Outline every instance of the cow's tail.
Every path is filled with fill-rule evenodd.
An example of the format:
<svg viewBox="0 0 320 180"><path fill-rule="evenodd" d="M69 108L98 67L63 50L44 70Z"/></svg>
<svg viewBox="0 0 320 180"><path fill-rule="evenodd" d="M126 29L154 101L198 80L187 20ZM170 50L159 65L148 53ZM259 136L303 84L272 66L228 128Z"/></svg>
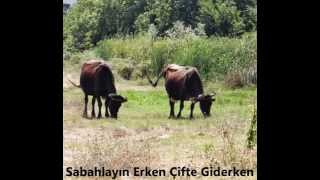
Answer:
<svg viewBox="0 0 320 180"><path fill-rule="evenodd" d="M155 80L154 84L148 75L147 73L146 76L150 84L154 87L156 87L158 82L161 77L163 77L164 73L164 71L162 71L158 76L156 82Z"/></svg>
<svg viewBox="0 0 320 180"><path fill-rule="evenodd" d="M68 78L67 79L72 85L76 87L81 88L81 86L76 84Z"/></svg>

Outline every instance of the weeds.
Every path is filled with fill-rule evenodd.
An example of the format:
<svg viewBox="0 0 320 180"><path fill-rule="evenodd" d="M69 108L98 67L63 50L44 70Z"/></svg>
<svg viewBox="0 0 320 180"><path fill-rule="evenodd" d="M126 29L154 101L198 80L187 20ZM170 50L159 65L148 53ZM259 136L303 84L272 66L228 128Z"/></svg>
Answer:
<svg viewBox="0 0 320 180"><path fill-rule="evenodd" d="M137 65L143 63L148 64L154 75L158 75L164 65L171 63L175 63L183 65L188 65L197 67L202 76L206 79L210 79L214 78L223 79L226 74L235 70L247 72L245 77L250 77L255 74L256 74L254 70L256 62L256 35L252 33L250 34L246 34L241 38L212 37L210 38L196 36L195 38L164 38L152 39L148 36L127 37L119 39L115 38L101 41L96 48L96 55L104 59L113 58L124 58L131 59L133 64ZM249 80L254 78L247 78L246 82Z"/></svg>
<svg viewBox="0 0 320 180"><path fill-rule="evenodd" d="M256 133L257 129L256 128L257 118L256 109L254 109L253 116L251 120L251 122L249 130L247 134L247 147L248 149L252 149L255 146L256 142Z"/></svg>

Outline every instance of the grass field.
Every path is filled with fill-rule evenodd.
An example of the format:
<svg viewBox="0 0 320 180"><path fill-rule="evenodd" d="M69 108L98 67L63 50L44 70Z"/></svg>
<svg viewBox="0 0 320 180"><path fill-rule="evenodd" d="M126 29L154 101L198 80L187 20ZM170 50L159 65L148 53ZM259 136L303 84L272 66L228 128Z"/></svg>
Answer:
<svg viewBox="0 0 320 180"><path fill-rule="evenodd" d="M256 147L252 149L246 149L246 140L256 100L256 86L232 90L225 87L219 83L205 83L205 92L215 91L217 96L212 108L212 117L204 119L197 104L194 112L195 120L189 120L190 102L185 102L185 107L182 113L183 119L168 119L169 111L169 104L162 80L156 89L152 87L145 81L126 81L116 76L116 85L119 93L129 99L120 109L118 119L85 119L81 117L83 109L84 99L82 91L65 83L63 91L64 99L64 167L85 167L90 168L97 166L114 169L131 168L135 166L169 169L174 166L185 166L197 169L207 166L226 168L236 167L246 169L254 169L255 177L227 177L214 179L256 179ZM91 97L88 104L88 114L91 115ZM76 73L71 76L78 83ZM177 114L179 106L176 102L175 113ZM213 179L202 177L195 177L195 179ZM173 179L173 177L168 177L164 179Z"/></svg>

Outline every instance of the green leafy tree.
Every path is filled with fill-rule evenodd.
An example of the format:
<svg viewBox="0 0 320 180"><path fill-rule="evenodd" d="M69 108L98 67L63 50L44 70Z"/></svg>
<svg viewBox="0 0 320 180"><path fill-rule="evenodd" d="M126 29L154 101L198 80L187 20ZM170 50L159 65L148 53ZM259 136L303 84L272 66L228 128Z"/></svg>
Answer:
<svg viewBox="0 0 320 180"><path fill-rule="evenodd" d="M244 25L243 20L240 15L240 11L238 10L236 5L234 1L228 0L201 0L200 2L201 6L200 7L200 11L201 15L200 16L201 22L205 24L205 28L207 35L213 35L213 34L225 36L227 35L231 35L232 36L242 34L244 31Z"/></svg>
<svg viewBox="0 0 320 180"><path fill-rule="evenodd" d="M79 0L78 2L69 12L64 18L64 29L63 34L64 42L70 51L81 50L87 49L93 46L100 38L99 36L101 32L100 31L99 24L102 17L102 8L103 4L102 1L96 0Z"/></svg>
<svg viewBox="0 0 320 180"><path fill-rule="evenodd" d="M257 0L234 0L235 4L236 4L237 8L240 12L240 16L242 17L245 27L245 31L251 31L256 30L257 18Z"/></svg>
<svg viewBox="0 0 320 180"><path fill-rule="evenodd" d="M198 0L173 0L172 3L172 7L174 12L173 15L173 21L182 21L186 26L190 26L193 28L197 26L198 21L197 17L199 16L199 4Z"/></svg>
<svg viewBox="0 0 320 180"><path fill-rule="evenodd" d="M146 3L145 0L102 0L103 4L102 11L99 28L101 33L100 36L100 40L106 38L114 36L116 34L125 35L127 34L131 34L135 32L134 23L138 15L144 11L144 7Z"/></svg>
<svg viewBox="0 0 320 180"><path fill-rule="evenodd" d="M146 5L145 12L139 15L136 20L135 24L137 31L141 32L145 32L148 31L149 27L150 24L154 24L158 30L158 34L161 35L170 27L172 26L172 15L173 11L172 6L172 0L148 0Z"/></svg>
<svg viewBox="0 0 320 180"><path fill-rule="evenodd" d="M135 31L134 27L134 23L137 16L144 11L144 7L146 3L145 0L79 0L77 3L64 18L64 42L66 45L67 49L71 51L84 50L95 46L97 42L101 40L112 36L116 34L130 34Z"/></svg>
<svg viewBox="0 0 320 180"><path fill-rule="evenodd" d="M232 36L238 35L248 31L254 31L256 26L256 0L79 0L68 12L63 18L64 32L63 31L64 45L64 50L70 52L86 50L95 46L100 41L104 39L116 36L122 37L128 35L133 35L140 32L147 33L151 25L158 30L156 36L164 36L168 35L168 30L174 32L178 32L179 28L173 27L177 22L181 23L179 27L186 27L186 30L192 30L197 35L203 36L207 35Z"/></svg>

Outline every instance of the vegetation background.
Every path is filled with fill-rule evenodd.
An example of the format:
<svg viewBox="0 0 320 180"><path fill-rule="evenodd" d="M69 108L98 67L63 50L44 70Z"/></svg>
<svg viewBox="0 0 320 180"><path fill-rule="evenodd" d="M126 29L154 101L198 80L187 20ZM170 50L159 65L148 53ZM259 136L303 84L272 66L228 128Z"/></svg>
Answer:
<svg viewBox="0 0 320 180"><path fill-rule="evenodd" d="M256 29L257 19L257 0L79 0L63 17L64 28L63 32L64 94L64 166L103 166L107 168L129 168L133 166L144 166L149 165L155 168L160 167L168 168L172 166L183 165L199 168L208 165L226 167L236 166L240 168L256 169L256 117L257 47ZM203 80L206 92L213 91L217 92L217 99L212 108L213 116L204 120L198 107L195 112L196 119L192 121L186 119L176 120L168 120L169 106L162 80L157 88L152 88L148 83L145 77L146 73L156 76L167 63L193 66L197 67ZM90 59L102 59L112 66L115 75L117 89L123 95L127 96L129 101L120 108L119 120L87 120L80 117L83 106L83 98L81 90L73 87L64 79L68 77L78 82L81 64ZM189 108L186 103L184 113L186 118L189 112Z"/></svg>

